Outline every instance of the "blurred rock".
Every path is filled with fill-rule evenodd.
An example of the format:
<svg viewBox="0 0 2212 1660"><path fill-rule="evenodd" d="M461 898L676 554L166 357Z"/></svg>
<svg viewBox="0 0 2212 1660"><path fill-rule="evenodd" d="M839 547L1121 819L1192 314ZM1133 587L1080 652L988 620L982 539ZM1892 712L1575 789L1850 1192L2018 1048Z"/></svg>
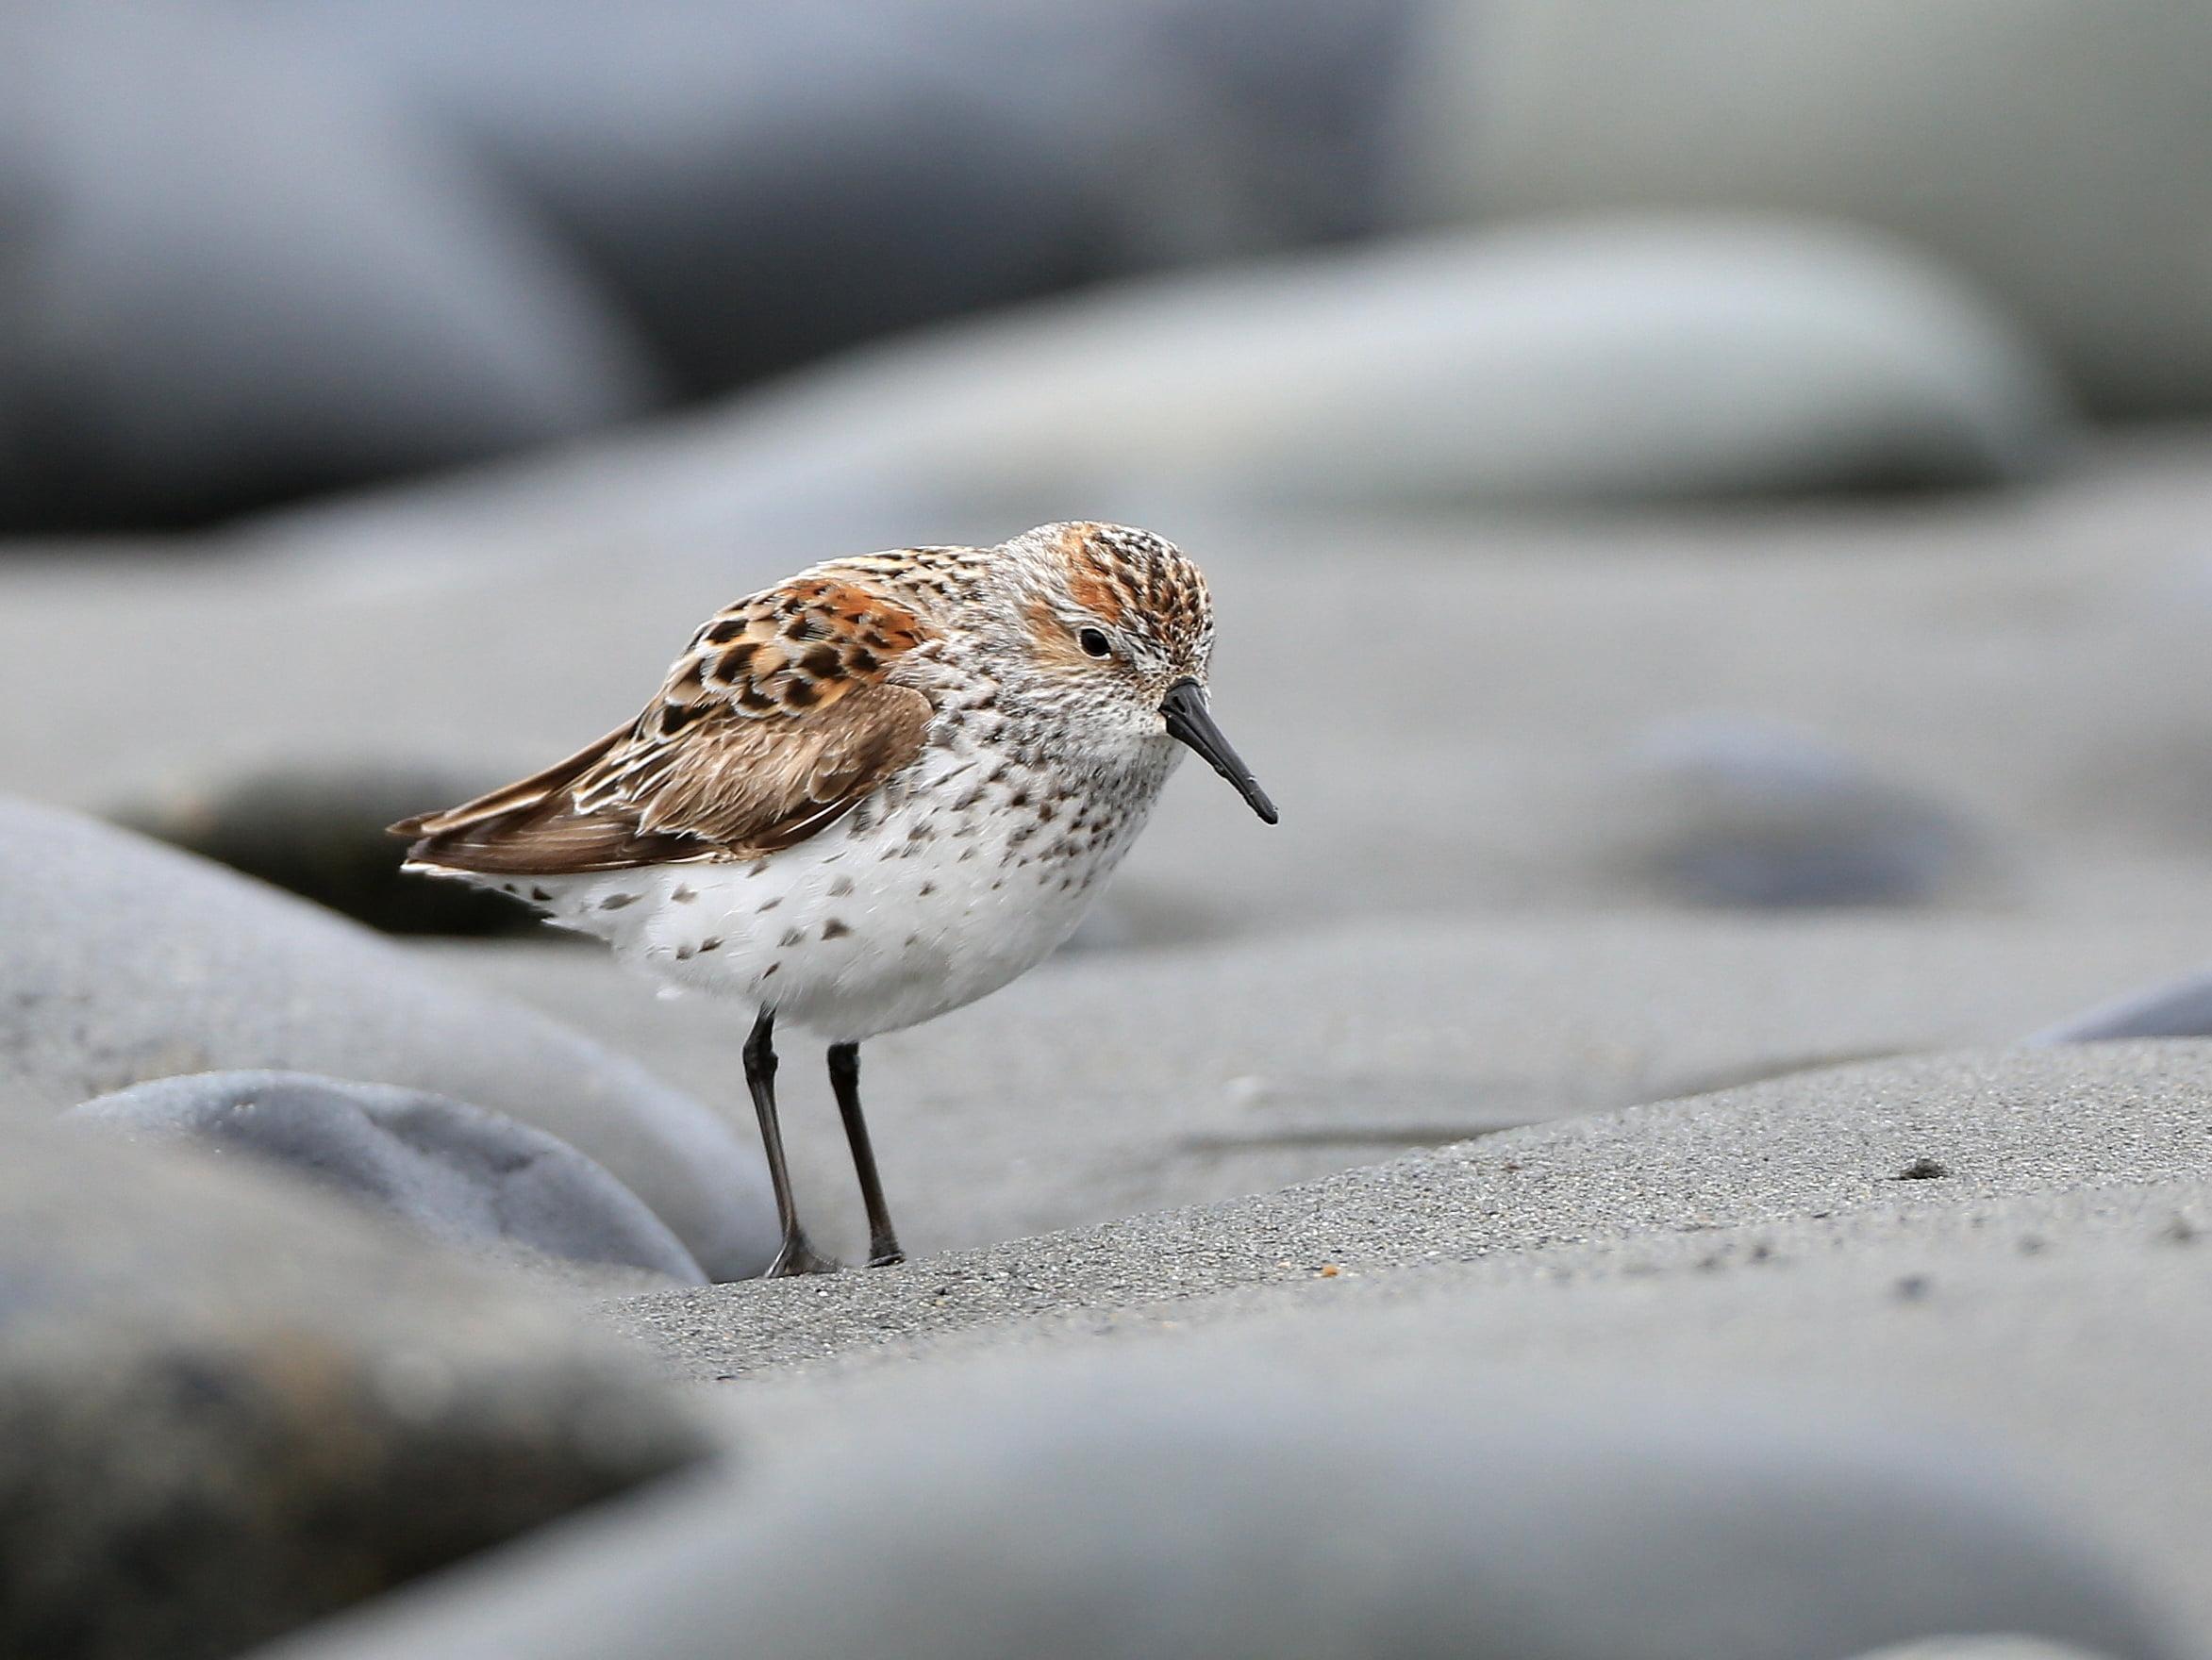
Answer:
<svg viewBox="0 0 2212 1660"><path fill-rule="evenodd" d="M2040 1031L2025 1041L2038 1045L2079 1043L2120 1039L2212 1037L2212 969L2112 998Z"/></svg>
<svg viewBox="0 0 2212 1660"><path fill-rule="evenodd" d="M386 826L426 806L461 801L480 792L485 780L430 768L305 762L179 786L118 807L108 816L128 828L244 872L389 933L468 936L543 934L545 925L536 911L497 893L401 873L405 844L388 834Z"/></svg>
<svg viewBox="0 0 2212 1660"><path fill-rule="evenodd" d="M2211 7L2199 0L2122 8L2014 0L1695 0L1661 7L1559 7L1547 0L1464 0L1434 9L1407 100L1396 214L1406 224L1594 210L1755 208L1831 215L1888 229L1949 260L1991 290L2053 353L2084 397L2103 412L2138 414L2212 409L2212 326L2204 226L2212 220Z"/></svg>
<svg viewBox="0 0 2212 1660"><path fill-rule="evenodd" d="M1701 905L1751 907L1922 905L1938 898L1967 876L1980 838L1945 805L1885 777L1815 737L1760 720L1707 716L1662 722L1646 731L1636 746L1609 832L1620 854L1669 896Z"/></svg>
<svg viewBox="0 0 2212 1660"><path fill-rule="evenodd" d="M1913 1635L1997 1630L2080 1640L2113 1657L2170 1653L2099 1557L1967 1448L1844 1420L1812 1422L1767 1399L1670 1398L1643 1388L1401 1370L1369 1382L1354 1400L1252 1364L1135 1364L1109 1352L1076 1365L995 1357L875 1400L835 1446L794 1454L741 1494L709 1482L672 1487L265 1653L263 1660L374 1660L432 1652L449 1660L648 1652L663 1660L726 1655L734 1632L749 1650L791 1660L893 1652L908 1660L1118 1660L1199 1654L1355 1660L1826 1660Z"/></svg>
<svg viewBox="0 0 2212 1660"><path fill-rule="evenodd" d="M1190 517L1191 503L1245 509L1539 505L1996 482L2037 476L2071 433L2046 367L1999 318L1940 269L1883 241L1805 222L1740 220L1604 222L1506 229L1284 257L1264 265L1130 283L945 328L853 355L726 407L602 450L417 495L311 512L274 528L333 548L537 536L612 546L616 532L707 548L827 523L1024 525L1089 502L1136 522Z"/></svg>
<svg viewBox="0 0 2212 1660"><path fill-rule="evenodd" d="M0 530L170 523L305 491L532 444L608 422L642 407L651 379L625 329L530 216L424 132L397 101L331 57L304 50L277 16L116 0L46 0L0 14Z"/></svg>
<svg viewBox="0 0 2212 1660"><path fill-rule="evenodd" d="M764 1268L777 1237L761 1161L715 1113L547 1020L445 981L356 925L216 867L85 819L5 799L0 803L0 1064L14 1073L16 1098L57 1113L98 1094L176 1073L240 1069L296 1070L430 1090L506 1113L555 1135L598 1163L650 1205L712 1276L737 1278Z"/></svg>
<svg viewBox="0 0 2212 1660"><path fill-rule="evenodd" d="M293 1072L237 1071L159 1078L72 1108L66 1119L142 1142L185 1142L282 1168L399 1218L437 1240L496 1253L513 1247L575 1261L635 1268L690 1286L707 1279L688 1251L640 1200L600 1167L557 1138L506 1117L424 1092Z"/></svg>
<svg viewBox="0 0 2212 1660"><path fill-rule="evenodd" d="M677 1401L615 1348L586 1339L566 1309L531 1299L295 1187L177 1151L155 1154L59 1131L18 1107L0 1120L0 1647L12 1656L180 1660L227 1654L701 1456L708 1440Z"/></svg>
<svg viewBox="0 0 2212 1660"><path fill-rule="evenodd" d="M990 0L730 6L660 0L612 8L581 0L323 0L298 9L342 62L374 65L412 108L432 111L454 141L478 149L581 248L689 390L712 392L870 337L1135 268L1227 256L1361 230L1374 221L1386 120L1416 8L1401 0L1163 0L1111 6L1038 7Z"/></svg>

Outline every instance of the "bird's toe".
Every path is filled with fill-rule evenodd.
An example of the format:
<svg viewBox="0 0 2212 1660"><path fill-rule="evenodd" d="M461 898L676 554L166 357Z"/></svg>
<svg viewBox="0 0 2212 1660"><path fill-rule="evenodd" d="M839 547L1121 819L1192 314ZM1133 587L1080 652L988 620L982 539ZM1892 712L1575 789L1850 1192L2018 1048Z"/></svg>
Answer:
<svg viewBox="0 0 2212 1660"><path fill-rule="evenodd" d="M790 1277L840 1271L845 1266L836 1258L817 1250L803 1237L788 1239L768 1270L766 1277Z"/></svg>

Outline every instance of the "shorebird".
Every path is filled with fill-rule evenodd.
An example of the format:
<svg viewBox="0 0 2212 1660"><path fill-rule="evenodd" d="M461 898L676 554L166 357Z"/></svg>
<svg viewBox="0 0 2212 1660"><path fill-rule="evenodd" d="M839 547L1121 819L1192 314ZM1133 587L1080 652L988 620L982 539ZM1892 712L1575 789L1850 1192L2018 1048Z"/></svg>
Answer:
<svg viewBox="0 0 2212 1660"><path fill-rule="evenodd" d="M1044 524L994 547L923 547L829 561L730 605L701 625L643 713L545 771L455 808L402 821L409 870L487 885L542 908L555 923L605 938L624 961L673 985L734 995L756 1010L742 1056L782 1227L772 1276L826 1271L840 1266L812 1246L797 1215L777 1119L774 1033L780 1020L825 1038L829 1071L867 1212L871 1267L903 1261L858 1099L859 1043L971 1004L1032 969L1071 933L1138 834L1185 746L1200 754L1272 825L1278 813L1208 713L1207 675L1215 625L1205 578L1175 546L1150 532L1102 523Z"/></svg>

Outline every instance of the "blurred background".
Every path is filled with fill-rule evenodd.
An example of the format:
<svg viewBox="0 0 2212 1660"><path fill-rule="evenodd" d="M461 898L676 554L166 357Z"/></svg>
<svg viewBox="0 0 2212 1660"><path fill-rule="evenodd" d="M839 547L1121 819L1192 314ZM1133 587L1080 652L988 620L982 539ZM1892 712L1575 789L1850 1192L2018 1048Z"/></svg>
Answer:
<svg viewBox="0 0 2212 1660"><path fill-rule="evenodd" d="M789 1447L798 1504L847 1502L807 1560L829 1579L904 1512L805 1463L846 1434L823 1361L862 1356L900 1424L929 1341L964 1331L1030 1404L1025 1331L1098 1348L1217 1328L1166 1406L1238 1416L1229 1293L1267 1291L1289 1334L1258 1371L1334 1379L1250 1456L1323 1506L1297 1540L1343 1537L1335 1469L1447 1470L1455 1494L1491 1492L1482 1434L1341 1407L1397 1353L1428 1410L1484 1365L1580 1364L1624 1394L1675 1370L1710 1440L1671 1464L1764 1544L1760 1480L1829 1531L1792 1558L1815 1624L1840 1579L1976 1582L1889 1522L1964 1442L1890 1464L1808 1399L1987 1429L2203 1634L2212 1629L2212 1496L2202 1395L2212 1048L2058 1048L2067 1039L2212 1030L2212 0L15 0L0 8L0 1380L48 1415L0 1448L0 1649L14 1583L114 1639L24 1652L225 1653L717 1447L740 1446L728 1518L758 1544L755 1471ZM1206 569L1220 615L1214 709L1284 813L1269 830L1210 775L1189 769L1071 950L987 1005L870 1045L870 1116L914 1270L748 1286L774 1237L738 1061L742 1011L667 1002L502 902L402 878L384 824L534 771L634 713L704 614L818 558L917 543L990 542L1064 518L1143 523ZM814 1061L787 1064L786 1119L810 1227L847 1255L860 1243L842 1137ZM36 1125L87 1103L104 1121L262 1155L288 1171L135 1165ZM1560 1606L1638 1580L1680 1505L1643 1490L1620 1575L1560 1571ZM1760 1452L1712 1383L1763 1383L1821 1448ZM2005 1540L2020 1505L1977 1498L2009 1618L2056 1578ZM381 940L92 822L145 831L404 938ZM1682 1607L1744 1589L1737 1539L1690 1535ZM976 1515L1011 1515L989 1413L930 1452L977 1461ZM1361 1279L1422 1296L1382 1349L1338 1320ZM1480 1508L1443 1502L1391 1535L1485 1558ZM1556 1497L1510 1395L1488 1429ZM1871 1494L1849 1569L1826 1492ZM609 1323L632 1343L605 1374L569 1349ZM520 1266L558 1312L448 1261ZM702 1387L681 1398L643 1373L638 1342ZM1235 1517L1173 1566L1207 1580ZM1095 1446L1079 1403L1037 1446ZM1208 1496L1272 1493L1199 1460ZM341 1357L303 1383L303 1331Z"/></svg>
<svg viewBox="0 0 2212 1660"><path fill-rule="evenodd" d="M1547 7L1531 0L1140 0L1120 5L523 3L28 4L8 8L1 103L0 513L13 534L171 530L594 436L685 407L744 500L934 482L955 503L1012 507L1038 490L1194 491L1379 505L1612 499L2015 480L2042 474L2073 413L2100 422L2191 416L2207 399L2205 18L2183 0L2100 8L2057 0Z"/></svg>

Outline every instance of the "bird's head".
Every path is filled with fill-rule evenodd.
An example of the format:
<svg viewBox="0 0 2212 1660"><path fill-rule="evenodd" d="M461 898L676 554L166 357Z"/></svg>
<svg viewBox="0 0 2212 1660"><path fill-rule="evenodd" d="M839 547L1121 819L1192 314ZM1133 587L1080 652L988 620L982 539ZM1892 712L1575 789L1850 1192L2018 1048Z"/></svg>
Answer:
<svg viewBox="0 0 2212 1660"><path fill-rule="evenodd" d="M1210 597L1202 573L1173 543L1141 529L1088 522L1043 525L1011 540L1003 550L1023 652L1025 689L1051 708L1055 723L1069 739L1103 754L1139 755L1173 741L1193 749L1239 790L1265 822L1276 822L1277 811L1215 723L1207 705L1207 677L1215 630Z"/></svg>

